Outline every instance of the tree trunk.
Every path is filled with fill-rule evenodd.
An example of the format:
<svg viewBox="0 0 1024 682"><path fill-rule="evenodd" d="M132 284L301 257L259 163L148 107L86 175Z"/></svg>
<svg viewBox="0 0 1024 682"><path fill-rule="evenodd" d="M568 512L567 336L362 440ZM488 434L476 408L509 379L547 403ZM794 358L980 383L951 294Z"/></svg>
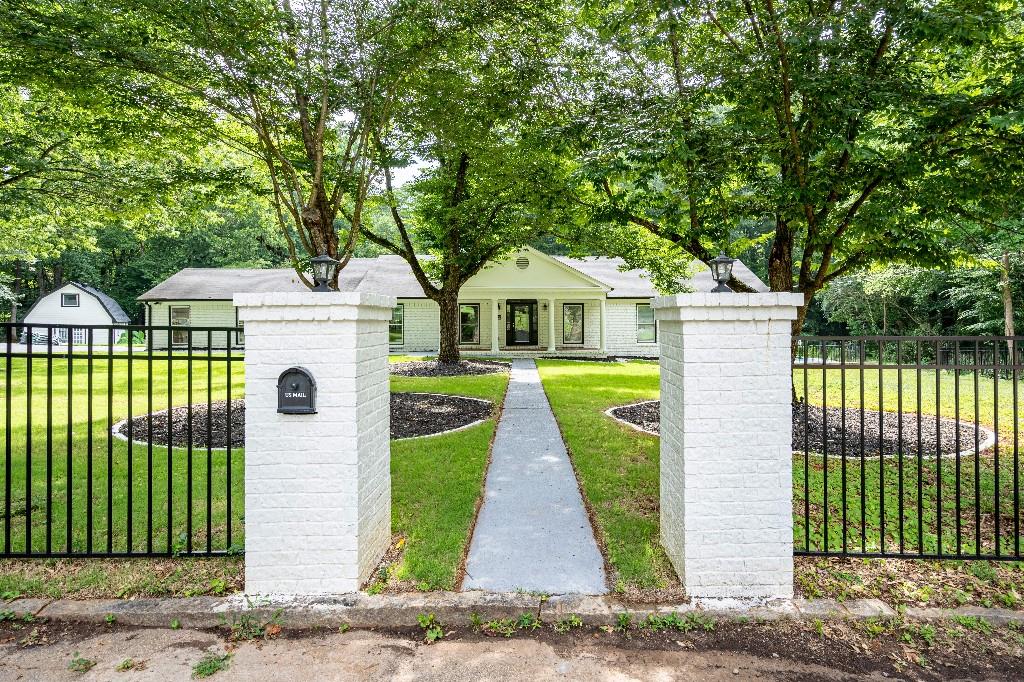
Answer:
<svg viewBox="0 0 1024 682"><path fill-rule="evenodd" d="M1008 252L1003 252L1001 259L1000 284L1004 316L1004 334L1010 337L1015 336L1014 308L1010 278L1010 256ZM1008 359L1012 364L1015 360L1014 353L1014 344L1013 340L1007 340L1008 354Z"/></svg>
<svg viewBox="0 0 1024 682"><path fill-rule="evenodd" d="M442 364L455 364L461 361L459 344L460 332L458 293L457 289L453 291L442 291L440 296L437 300L440 310L440 342L437 363Z"/></svg>

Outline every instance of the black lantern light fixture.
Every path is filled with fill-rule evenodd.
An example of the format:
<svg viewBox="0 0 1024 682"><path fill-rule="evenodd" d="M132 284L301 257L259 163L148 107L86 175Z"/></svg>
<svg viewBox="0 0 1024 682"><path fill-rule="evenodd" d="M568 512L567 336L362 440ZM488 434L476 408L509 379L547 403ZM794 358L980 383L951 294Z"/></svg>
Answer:
<svg viewBox="0 0 1024 682"><path fill-rule="evenodd" d="M713 279L717 282L717 286L711 291L715 293L730 292L734 291L726 285L732 274L732 270L735 259L727 257L723 252L709 262Z"/></svg>
<svg viewBox="0 0 1024 682"><path fill-rule="evenodd" d="M314 286L312 291L319 292L328 292L332 290L330 284L333 280L340 262L323 252L322 254L311 259L310 262L313 270Z"/></svg>

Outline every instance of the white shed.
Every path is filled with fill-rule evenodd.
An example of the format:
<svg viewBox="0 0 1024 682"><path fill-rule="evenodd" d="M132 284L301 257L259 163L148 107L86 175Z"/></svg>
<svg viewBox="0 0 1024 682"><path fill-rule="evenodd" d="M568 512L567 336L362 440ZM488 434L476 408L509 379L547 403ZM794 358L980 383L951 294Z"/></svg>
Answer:
<svg viewBox="0 0 1024 682"><path fill-rule="evenodd" d="M118 325L130 323L130 318L115 300L96 288L76 282L70 282L39 298L27 312L22 322L27 325L63 325L53 328L53 342L61 344L85 344L89 338L85 325ZM49 329L45 327L31 327L33 341L46 343ZM94 343L103 344L109 340L109 333L105 330L94 332ZM114 339L117 343L125 330L115 330ZM27 326L24 332L26 338L30 330Z"/></svg>

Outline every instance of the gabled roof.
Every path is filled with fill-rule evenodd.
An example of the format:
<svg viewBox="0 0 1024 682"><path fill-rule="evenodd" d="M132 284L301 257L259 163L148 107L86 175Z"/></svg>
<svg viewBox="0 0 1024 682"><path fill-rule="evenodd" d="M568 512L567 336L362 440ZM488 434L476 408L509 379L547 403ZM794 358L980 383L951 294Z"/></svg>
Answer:
<svg viewBox="0 0 1024 682"><path fill-rule="evenodd" d="M174 300L231 300L234 294L246 292L305 291L305 287L292 269L185 268L137 298L141 301ZM407 262L397 255L383 255L376 258L353 258L339 275L339 291L364 291L391 295L401 298L424 298L424 293ZM623 259L603 257L570 258L561 256L552 257L537 251L545 258L596 286L608 290L608 298L649 298L658 294L645 271L639 269L621 270ZM705 265L700 270L681 283L696 291L710 291L715 285ZM760 293L769 290L747 267L737 261L733 267L736 277Z"/></svg>
<svg viewBox="0 0 1024 682"><path fill-rule="evenodd" d="M43 299L51 295L56 293L67 286L73 286L83 292L97 299L101 305L111 317L112 322L120 324L129 324L132 320L117 301L97 288L75 281L70 281L63 284L56 289L38 297L32 305L24 314L23 319L26 319Z"/></svg>
<svg viewBox="0 0 1024 682"><path fill-rule="evenodd" d="M69 282L73 285L95 297L109 314L115 323L128 324L132 320L115 299L98 289L89 285L77 282Z"/></svg>

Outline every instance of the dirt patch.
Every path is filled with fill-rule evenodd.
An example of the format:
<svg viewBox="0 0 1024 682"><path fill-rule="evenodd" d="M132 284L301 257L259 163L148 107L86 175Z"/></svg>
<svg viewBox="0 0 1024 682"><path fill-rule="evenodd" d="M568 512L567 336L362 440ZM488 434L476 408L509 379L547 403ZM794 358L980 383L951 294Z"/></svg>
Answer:
<svg viewBox="0 0 1024 682"><path fill-rule="evenodd" d="M229 441L228 405L226 401L217 401L210 404L196 404L153 413L150 428L150 415L139 416L118 426L118 434L136 441L147 442L152 427L152 443L166 447L169 438L174 447L187 447L190 441L195 448L226 448ZM462 427L490 417L494 407L492 402L467 397L419 393L391 393L391 439L399 439L436 434ZM245 412L244 400L231 400L230 411L230 443L232 448L244 448Z"/></svg>
<svg viewBox="0 0 1024 682"><path fill-rule="evenodd" d="M908 560L867 558L863 559L839 558L795 557L795 586L800 595L809 598L828 598L844 601L852 599L878 598L895 607L902 606L954 608L962 606L1000 607L1024 610L1024 563L1013 562Z"/></svg>
<svg viewBox="0 0 1024 682"><path fill-rule="evenodd" d="M504 362L477 360L468 360L450 364L441 364L434 361L414 361L390 364L390 374L401 376L412 377L442 377L480 375L491 374L510 371L511 364Z"/></svg>
<svg viewBox="0 0 1024 682"><path fill-rule="evenodd" d="M924 457L933 457L938 450L944 457L975 449L975 425L969 422L941 419L937 426L934 416L922 416L919 433L916 413L899 413L857 409L825 408L811 405L793 404L793 451L802 451L806 447L812 452L821 453L827 448L829 455L844 453L846 457L859 457L862 449L866 457L877 457L880 452L887 456L916 454L919 440ZM646 431L660 434L660 400L612 408L611 415ZM980 448L986 449L985 441L989 433L987 429L979 429ZM860 424L863 413L863 430Z"/></svg>

